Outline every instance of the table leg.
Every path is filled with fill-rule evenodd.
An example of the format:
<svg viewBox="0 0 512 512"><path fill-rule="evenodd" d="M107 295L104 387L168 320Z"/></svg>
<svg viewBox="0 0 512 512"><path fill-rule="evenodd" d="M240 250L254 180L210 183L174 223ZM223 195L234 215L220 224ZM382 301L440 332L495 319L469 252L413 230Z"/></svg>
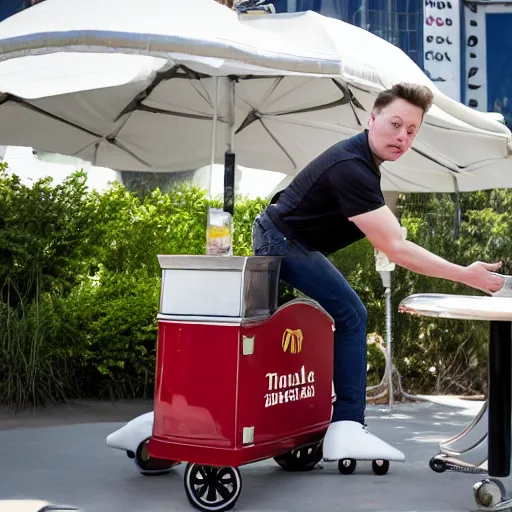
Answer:
<svg viewBox="0 0 512 512"><path fill-rule="evenodd" d="M512 370L512 322L492 321L490 325L488 385L488 405L489 409L488 422L488 474L492 477L507 477L510 473L511 445L511 432L512 380L511 376Z"/></svg>

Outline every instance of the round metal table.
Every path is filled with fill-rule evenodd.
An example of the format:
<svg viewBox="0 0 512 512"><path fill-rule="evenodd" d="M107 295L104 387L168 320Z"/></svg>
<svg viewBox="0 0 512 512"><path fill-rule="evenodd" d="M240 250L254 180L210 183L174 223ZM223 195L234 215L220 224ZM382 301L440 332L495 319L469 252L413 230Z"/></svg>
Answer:
<svg viewBox="0 0 512 512"><path fill-rule="evenodd" d="M511 510L512 500L507 498L503 484L495 477L507 477L510 473L511 450L512 360L512 297L469 296L442 294L415 294L404 299L399 306L399 312L420 316L490 322L488 350L488 395L486 403L470 425L457 435L440 443L440 453L432 458L430 465L433 470L439 472L450 470L479 473L487 473L489 477L478 483L473 488L476 501L481 510Z"/></svg>

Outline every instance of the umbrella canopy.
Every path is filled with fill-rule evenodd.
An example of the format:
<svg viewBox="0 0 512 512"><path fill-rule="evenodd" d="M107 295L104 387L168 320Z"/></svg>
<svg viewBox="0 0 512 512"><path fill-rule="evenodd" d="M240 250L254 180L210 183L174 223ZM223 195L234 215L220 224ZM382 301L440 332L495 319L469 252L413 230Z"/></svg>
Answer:
<svg viewBox="0 0 512 512"><path fill-rule="evenodd" d="M293 176L328 146L365 128L377 92L398 81L413 81L427 84L435 92L436 104L428 115L412 150L394 164L384 164L383 190L408 191L453 191L512 186L510 132L499 122L444 97L413 62L396 47L357 27L310 12L291 15L240 15L211 0L146 0L143 5L137 0L47 0L0 23L0 144L30 146L45 151L76 156L107 168L140 171L182 171L224 161L224 151L236 149L238 165L276 171Z"/></svg>

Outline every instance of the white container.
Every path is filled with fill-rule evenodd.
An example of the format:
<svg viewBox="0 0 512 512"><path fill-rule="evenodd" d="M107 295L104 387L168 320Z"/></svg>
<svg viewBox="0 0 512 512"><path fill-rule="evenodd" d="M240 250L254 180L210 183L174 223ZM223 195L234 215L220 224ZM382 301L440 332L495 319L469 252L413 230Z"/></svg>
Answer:
<svg viewBox="0 0 512 512"><path fill-rule="evenodd" d="M243 257L235 257L199 255L159 255L158 257L162 273L160 308L160 315L242 318L260 316L272 314L277 308L280 258L259 256Z"/></svg>

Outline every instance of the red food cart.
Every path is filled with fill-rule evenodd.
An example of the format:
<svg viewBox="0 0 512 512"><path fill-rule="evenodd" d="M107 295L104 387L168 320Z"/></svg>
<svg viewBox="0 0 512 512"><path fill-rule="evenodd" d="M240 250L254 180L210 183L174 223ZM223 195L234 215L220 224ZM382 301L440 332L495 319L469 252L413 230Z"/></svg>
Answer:
<svg viewBox="0 0 512 512"><path fill-rule="evenodd" d="M147 448L152 458L168 461L187 461L184 480L187 497L195 508L205 511L222 511L232 509L240 495L242 483L238 466L273 457L286 470L312 469L322 458L321 441L331 420L333 364L333 320L316 302L300 298L278 308L279 257L162 256L159 260L162 271L161 299L158 320L158 339L153 432Z"/></svg>

